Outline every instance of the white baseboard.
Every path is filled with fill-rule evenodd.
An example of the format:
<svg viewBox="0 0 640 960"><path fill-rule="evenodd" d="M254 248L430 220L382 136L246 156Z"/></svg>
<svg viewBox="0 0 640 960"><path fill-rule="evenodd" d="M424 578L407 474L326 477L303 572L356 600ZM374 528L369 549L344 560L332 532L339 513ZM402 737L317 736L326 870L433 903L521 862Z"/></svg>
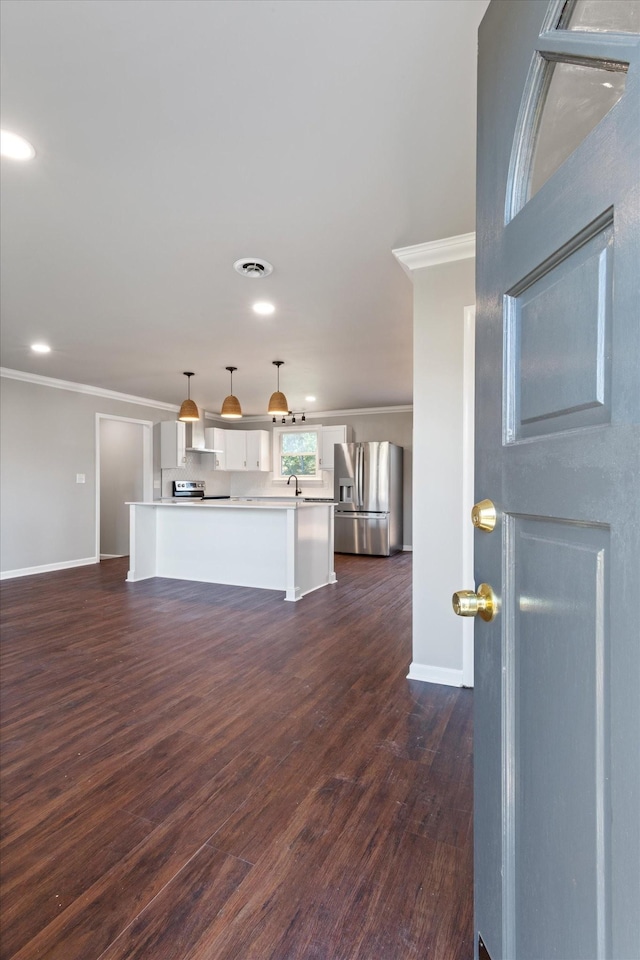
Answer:
<svg viewBox="0 0 640 960"><path fill-rule="evenodd" d="M117 554L113 554L101 553L100 556L100 560L119 558L120 558L128 555Z"/></svg>
<svg viewBox="0 0 640 960"><path fill-rule="evenodd" d="M97 557L92 557L75 560L59 562L37 566L5 571L0 573L0 580L9 579L33 575L82 566L94 564L99 562Z"/></svg>
<svg viewBox="0 0 640 960"><path fill-rule="evenodd" d="M404 544L402 547L402 551L405 552L412 552L413 548L412 545L408 545Z"/></svg>
<svg viewBox="0 0 640 960"><path fill-rule="evenodd" d="M463 686L463 674L462 670L433 666L412 662L406 679L410 679L439 684L458 687Z"/></svg>

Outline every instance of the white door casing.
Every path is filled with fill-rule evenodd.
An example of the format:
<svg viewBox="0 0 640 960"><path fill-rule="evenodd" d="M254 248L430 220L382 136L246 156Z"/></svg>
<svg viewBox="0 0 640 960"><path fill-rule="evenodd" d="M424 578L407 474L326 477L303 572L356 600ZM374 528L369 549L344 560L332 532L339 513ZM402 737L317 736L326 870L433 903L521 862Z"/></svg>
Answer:
<svg viewBox="0 0 640 960"><path fill-rule="evenodd" d="M150 502L153 498L153 421L96 413L95 418L95 486L96 493L95 506L95 534L96 558L100 560L101 482L101 449L100 438L101 422L106 421L113 421L131 424L137 424L141 425L142 461L142 479L143 499Z"/></svg>

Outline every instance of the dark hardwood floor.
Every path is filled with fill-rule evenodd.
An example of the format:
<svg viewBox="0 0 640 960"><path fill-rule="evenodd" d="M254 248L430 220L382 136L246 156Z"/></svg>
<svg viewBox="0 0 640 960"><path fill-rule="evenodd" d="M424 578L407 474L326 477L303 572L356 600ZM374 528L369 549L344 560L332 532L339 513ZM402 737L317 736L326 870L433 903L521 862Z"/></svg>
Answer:
<svg viewBox="0 0 640 960"><path fill-rule="evenodd" d="M389 558L336 557L339 582L293 603L283 602L282 593L158 579L127 585L127 560L3 582L2 910L1 959L118 960L464 960L472 957L471 692L405 680L411 656L411 556Z"/></svg>

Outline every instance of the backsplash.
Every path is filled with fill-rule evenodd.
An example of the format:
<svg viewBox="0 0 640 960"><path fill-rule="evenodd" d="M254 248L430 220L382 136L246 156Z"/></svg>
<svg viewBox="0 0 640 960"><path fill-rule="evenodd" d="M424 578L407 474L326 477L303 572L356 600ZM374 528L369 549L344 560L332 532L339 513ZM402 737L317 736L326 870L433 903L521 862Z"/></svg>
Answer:
<svg viewBox="0 0 640 960"><path fill-rule="evenodd" d="M274 484L272 480L272 474L268 472L229 472L206 469L206 461L209 457L196 453L187 453L185 466L181 468L162 469L161 474L161 498L173 496L172 480L201 480L206 482L206 495L257 496L285 497L289 495L295 497L295 488L293 483L289 486L280 483ZM310 483L301 478L298 484L304 495L329 498L333 496L333 472L322 471L322 483L315 482Z"/></svg>
<svg viewBox="0 0 640 960"><path fill-rule="evenodd" d="M182 468L170 468L161 470L161 497L169 497L173 496L172 481L177 480L200 480L206 483L206 495L212 496L219 495L225 495L230 493L230 480L231 474L221 471L206 469L206 461L210 457L196 453L186 453L186 465Z"/></svg>
<svg viewBox="0 0 640 960"><path fill-rule="evenodd" d="M274 484L272 480L272 474L265 472L238 472L229 474L231 479L229 493L233 496L263 496L278 497L295 496L295 487L293 481L289 486L280 483ZM303 496L324 497L329 498L333 496L333 471L322 471L322 484L317 482L307 483L300 477L299 486L303 492Z"/></svg>

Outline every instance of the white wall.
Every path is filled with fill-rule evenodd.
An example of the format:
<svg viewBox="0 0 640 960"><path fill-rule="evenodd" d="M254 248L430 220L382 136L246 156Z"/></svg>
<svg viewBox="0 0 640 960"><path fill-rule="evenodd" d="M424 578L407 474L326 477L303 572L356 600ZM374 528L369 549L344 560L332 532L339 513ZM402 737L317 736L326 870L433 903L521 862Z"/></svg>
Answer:
<svg viewBox="0 0 640 960"><path fill-rule="evenodd" d="M462 685L463 647L463 621L452 613L451 596L456 589L469 587L464 578L462 549L463 523L471 521L462 512L463 402L463 353L464 307L475 304L475 259L467 259L413 270L414 297L414 487L416 491L413 516L413 659L410 676L421 680Z"/></svg>
<svg viewBox="0 0 640 960"><path fill-rule="evenodd" d="M143 500L143 425L120 420L100 420L100 556L123 556L129 554L129 509L126 502Z"/></svg>
<svg viewBox="0 0 640 960"><path fill-rule="evenodd" d="M0 383L0 569L4 575L14 571L67 566L96 561L96 475L96 413L156 421L175 418L176 411L27 382L2 375ZM77 473L85 474L85 484L76 484ZM29 497L24 496L28 483Z"/></svg>

